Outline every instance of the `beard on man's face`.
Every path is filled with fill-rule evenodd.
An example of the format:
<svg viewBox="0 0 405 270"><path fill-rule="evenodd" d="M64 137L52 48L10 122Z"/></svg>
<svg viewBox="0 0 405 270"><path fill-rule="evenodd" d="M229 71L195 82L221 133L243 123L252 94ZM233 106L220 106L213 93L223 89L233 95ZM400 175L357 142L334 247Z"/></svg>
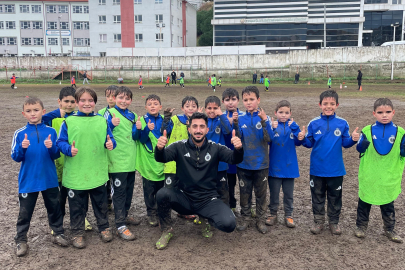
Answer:
<svg viewBox="0 0 405 270"><path fill-rule="evenodd" d="M194 142L199 143L203 141L205 137L206 136L201 133L196 133L194 134L189 134L191 135ZM198 139L193 135L204 135L200 138L202 139Z"/></svg>

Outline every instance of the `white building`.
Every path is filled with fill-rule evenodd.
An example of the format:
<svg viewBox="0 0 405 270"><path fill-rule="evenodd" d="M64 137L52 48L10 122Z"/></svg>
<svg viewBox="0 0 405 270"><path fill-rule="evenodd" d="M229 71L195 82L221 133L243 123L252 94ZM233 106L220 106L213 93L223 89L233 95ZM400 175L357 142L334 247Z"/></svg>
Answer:
<svg viewBox="0 0 405 270"><path fill-rule="evenodd" d="M80 0L60 1L56 0L50 1L46 0L38 1L34 0L28 1L4 1L0 0L0 56L32 56L61 55L63 49L63 55L84 55L89 54L90 39L89 34L89 7L87 1Z"/></svg>
<svg viewBox="0 0 405 270"><path fill-rule="evenodd" d="M90 38L92 44L90 50L92 56L106 56L107 48L143 48L188 47L196 46L196 6L182 0L89 0L90 14Z"/></svg>

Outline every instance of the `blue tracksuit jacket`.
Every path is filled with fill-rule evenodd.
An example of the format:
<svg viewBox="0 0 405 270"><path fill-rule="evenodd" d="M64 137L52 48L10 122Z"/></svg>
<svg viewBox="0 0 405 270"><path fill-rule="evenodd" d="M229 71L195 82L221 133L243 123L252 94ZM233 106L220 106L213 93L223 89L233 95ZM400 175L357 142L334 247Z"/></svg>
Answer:
<svg viewBox="0 0 405 270"><path fill-rule="evenodd" d="M221 116L214 118L208 118L208 126L209 130L206 136L207 139L218 144L224 145L225 147L225 135L230 134L232 130L232 128L226 115L222 114ZM218 169L218 171L223 171L228 170L228 164L223 162L219 162Z"/></svg>

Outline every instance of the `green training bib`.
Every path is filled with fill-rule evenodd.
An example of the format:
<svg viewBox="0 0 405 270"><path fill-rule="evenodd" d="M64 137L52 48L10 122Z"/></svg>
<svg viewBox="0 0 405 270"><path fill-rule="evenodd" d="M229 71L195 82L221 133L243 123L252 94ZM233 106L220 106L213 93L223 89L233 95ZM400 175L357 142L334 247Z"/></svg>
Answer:
<svg viewBox="0 0 405 270"><path fill-rule="evenodd" d="M56 170L57 172L58 182L61 182L63 177L63 173L64 159L65 156L61 153L60 154L60 158L56 159L55 162ZM65 120L65 118L56 118L52 120L52 126L56 131L59 138L60 127Z"/></svg>

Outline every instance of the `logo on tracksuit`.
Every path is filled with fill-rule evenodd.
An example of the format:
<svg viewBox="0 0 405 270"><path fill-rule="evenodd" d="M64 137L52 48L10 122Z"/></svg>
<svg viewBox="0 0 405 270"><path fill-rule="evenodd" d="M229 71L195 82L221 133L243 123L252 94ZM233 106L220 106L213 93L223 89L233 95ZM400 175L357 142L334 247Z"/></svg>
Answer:
<svg viewBox="0 0 405 270"><path fill-rule="evenodd" d="M74 193L72 190L69 190L68 195L70 198L73 198L75 194Z"/></svg>
<svg viewBox="0 0 405 270"><path fill-rule="evenodd" d="M290 133L290 139L294 139L294 134L292 133Z"/></svg>
<svg viewBox="0 0 405 270"><path fill-rule="evenodd" d="M337 129L334 131L334 135L336 136L340 136L341 134L341 130L340 132L339 128L335 128Z"/></svg>
<svg viewBox="0 0 405 270"><path fill-rule="evenodd" d="M208 161L211 159L211 156L208 152L205 157L205 160Z"/></svg>
<svg viewBox="0 0 405 270"><path fill-rule="evenodd" d="M392 136L388 139L389 143L394 144L395 140L395 136L394 135L390 135Z"/></svg>
<svg viewBox="0 0 405 270"><path fill-rule="evenodd" d="M166 180L166 184L169 185L173 182L172 181L171 177L168 177Z"/></svg>
<svg viewBox="0 0 405 270"><path fill-rule="evenodd" d="M28 194L29 193L22 193L21 196L23 198L27 198Z"/></svg>
<svg viewBox="0 0 405 270"><path fill-rule="evenodd" d="M243 180L240 179L239 181L240 187L244 187L245 184L244 184Z"/></svg>
<svg viewBox="0 0 405 270"><path fill-rule="evenodd" d="M215 130L216 135L217 134L220 134L221 130L221 129L218 125Z"/></svg>
<svg viewBox="0 0 405 270"><path fill-rule="evenodd" d="M314 188L312 187L314 187L314 183L313 179L310 179L310 187Z"/></svg>
<svg viewBox="0 0 405 270"><path fill-rule="evenodd" d="M118 187L121 185L121 182L117 177L114 182L114 184L117 188Z"/></svg>
<svg viewBox="0 0 405 270"><path fill-rule="evenodd" d="M256 125L257 130L258 129L262 129L262 125L261 122L258 122Z"/></svg>

